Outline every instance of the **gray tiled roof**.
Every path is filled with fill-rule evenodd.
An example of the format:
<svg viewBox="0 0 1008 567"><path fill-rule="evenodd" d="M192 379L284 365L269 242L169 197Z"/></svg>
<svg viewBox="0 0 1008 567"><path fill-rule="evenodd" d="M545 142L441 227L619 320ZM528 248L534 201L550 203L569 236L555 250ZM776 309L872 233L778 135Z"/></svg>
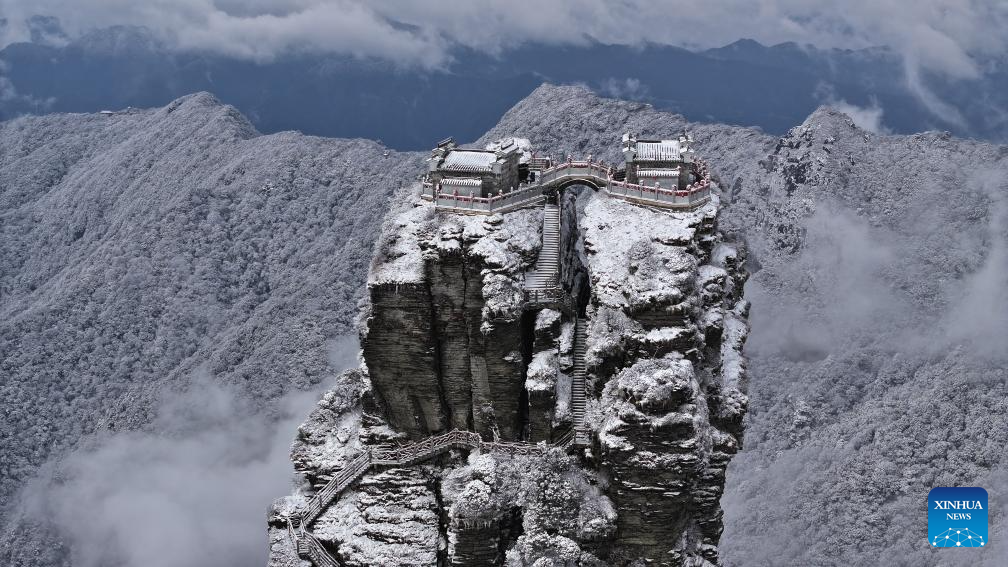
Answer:
<svg viewBox="0 0 1008 567"><path fill-rule="evenodd" d="M675 140L664 140L660 141L638 141L636 144L636 160L661 161L668 161L679 160L682 158L680 141Z"/></svg>
<svg viewBox="0 0 1008 567"><path fill-rule="evenodd" d="M454 171L475 172L490 172L497 158L494 152L467 150L452 150L446 157L442 165L442 169Z"/></svg>

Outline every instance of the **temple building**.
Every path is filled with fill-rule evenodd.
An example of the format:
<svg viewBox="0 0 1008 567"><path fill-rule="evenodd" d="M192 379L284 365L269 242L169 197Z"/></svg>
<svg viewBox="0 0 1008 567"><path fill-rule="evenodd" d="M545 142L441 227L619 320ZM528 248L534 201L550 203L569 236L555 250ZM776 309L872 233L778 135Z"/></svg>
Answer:
<svg viewBox="0 0 1008 567"><path fill-rule="evenodd" d="M517 145L511 142L495 150L463 149L457 147L453 139L449 138L440 143L433 151L428 161L428 180L443 193L487 197L501 193L507 193L517 188L520 182L519 167L522 151Z"/></svg>
<svg viewBox="0 0 1008 567"><path fill-rule="evenodd" d="M676 140L648 140L638 139L634 133L626 133L623 137L623 153L625 162L626 182L654 187L657 182L662 188L685 190L689 184L695 181L692 177L693 150L689 146L692 140L687 136L681 136Z"/></svg>

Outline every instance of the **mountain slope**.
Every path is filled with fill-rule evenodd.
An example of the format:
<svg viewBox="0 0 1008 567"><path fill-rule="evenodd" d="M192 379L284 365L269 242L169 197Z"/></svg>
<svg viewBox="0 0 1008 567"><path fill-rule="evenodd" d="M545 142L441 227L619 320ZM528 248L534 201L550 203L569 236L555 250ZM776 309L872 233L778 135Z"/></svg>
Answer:
<svg viewBox="0 0 1008 567"><path fill-rule="evenodd" d="M749 245L751 278L745 295L752 301L752 332L746 348L750 356L750 404L745 447L728 472L722 557L732 565L936 564L938 558L926 547L926 497L931 486L981 485L994 494L1005 486L1006 470L1002 447L1008 439L1003 340L1008 330L1008 259L1008 147L929 133L906 136L880 136L858 129L847 116L823 107L780 139L737 127L693 124L641 104L601 99L578 87L542 87L511 110L485 138L511 133L529 138L535 146L617 160L615 140L627 129L646 135L669 135L688 127L697 141L697 154L708 160L730 204L721 214L722 229L743 234ZM985 558L995 565L1004 554L995 544ZM766 546L768 531L780 545ZM1004 530L1004 520L994 519L995 530Z"/></svg>
<svg viewBox="0 0 1008 567"><path fill-rule="evenodd" d="M484 139L519 134L555 155L592 153L612 162L623 131L666 136L688 126L729 202L720 226L746 237L751 265L750 409L745 446L728 471L721 556L733 565L933 564L971 559L930 553L924 540L925 497L931 485L986 485L998 510L1007 480L1002 448L1008 431L1003 345L1006 334L1008 148L934 133L883 137L858 129L841 114L822 108L781 139L742 127L696 124L638 103L601 99L582 88L546 86L519 102ZM349 329L389 193L420 170L420 154L390 153L371 141L312 138L290 133L261 136L234 110L203 94L182 98L166 108L104 116L59 114L0 123L0 432L0 501L7 503L42 463L62 455L109 413L118 428L147 428L161 391L185 388L195 373L237 386L263 411L274 411L271 400L292 386L302 389L334 373L326 359L327 341ZM25 540L37 527L21 525L14 540L8 524L0 549L0 564L59 565L58 554L43 560ZM995 540L983 558L994 566L1005 556ZM994 514L995 539L1006 523ZM766 546L770 529L779 545Z"/></svg>
<svg viewBox="0 0 1008 567"><path fill-rule="evenodd" d="M233 385L260 411L273 412L273 402L291 388L306 389L334 372L326 358L330 340L351 330L372 247L390 193L420 169L417 154L390 153L372 141L313 138L294 133L260 136L236 110L203 93L184 97L163 108L111 115L53 115L0 123L0 399L5 400L0 418L0 498L6 519L16 490L47 460L62 455L107 418L113 430L147 428L165 392L185 390L193 376L206 376L218 383Z"/></svg>

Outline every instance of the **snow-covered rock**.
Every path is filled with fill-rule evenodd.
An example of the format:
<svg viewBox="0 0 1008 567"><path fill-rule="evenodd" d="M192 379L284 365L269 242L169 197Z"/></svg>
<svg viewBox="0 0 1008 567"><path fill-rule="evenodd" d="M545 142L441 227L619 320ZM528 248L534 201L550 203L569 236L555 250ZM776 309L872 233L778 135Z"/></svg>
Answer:
<svg viewBox="0 0 1008 567"><path fill-rule="evenodd" d="M582 88L545 85L509 111L479 144L508 136L525 138L544 153L585 155L618 161L618 137L627 130L654 137L689 129L698 154L710 162L721 200L719 228L747 245L740 252L716 243L698 269L698 316L687 336L720 340L721 367L700 378L719 385L721 394L708 397L708 420L728 431L745 408L745 380L751 382L746 446L736 457L726 478L725 527L718 552L724 562L737 565L936 564L938 556L918 546L924 523L919 507L931 485L963 485L1004 486L1003 432L1008 430L1002 338L1006 336L1004 184L1008 155L1003 146L958 139L941 132L887 137L858 129L846 116L825 107L781 139L750 128L694 123L639 103L600 99ZM321 139L288 132L261 137L233 110L204 94L185 97L164 108L99 115L54 115L3 122L0 129L0 410L0 501L15 507L14 493L47 461L60 457L107 416L117 428L148 428L159 390L183 389L198 368L243 389L264 409L288 387L304 388L336 374L327 361L328 339L351 328L388 198L397 187L409 188L425 156L390 152L370 141ZM37 518L6 513L0 562L21 567L65 564L69 542ZM621 320L598 309L592 323L627 329L637 345L669 344L684 326L648 323L644 312ZM513 545L523 562L563 561L568 537L525 534ZM753 274L747 286L753 327L746 359L739 356L749 311L744 302L718 307L718 294L738 294L714 267L736 274L743 265ZM337 462L344 427L333 427L334 438L304 445L306 463ZM559 343L558 400L569 363L572 324L563 323ZM406 263L381 278L388 282L417 278L417 256L404 256ZM493 289L506 311L511 285L505 277ZM574 245L563 255L565 266L588 260ZM385 440L395 432L376 425L358 431ZM625 348L598 335L596 354ZM785 547L767 547L764 538L770 524ZM412 223L429 222L430 209L418 209ZM271 532L270 545L283 549L285 539ZM483 306L464 320L483 322ZM1004 532L1005 521L995 515L994 533ZM463 241L446 233L443 248ZM595 402L595 424L607 417ZM573 286L581 270L563 276ZM611 290L633 289L610 280Z"/></svg>
<svg viewBox="0 0 1008 567"><path fill-rule="evenodd" d="M747 345L748 368L734 363L728 351L720 380L732 381L747 372L749 403L745 448L734 458L727 477L721 557L729 565L937 564L945 560L919 544L927 522L920 508L932 486L1005 486L1006 468L1000 433L1008 430L1003 337L1008 336L1005 184L1008 173L1008 153L1004 146L928 132L912 135L881 135L862 130L843 114L825 106L780 139L750 128L694 123L643 104L599 98L582 88L544 85L514 107L484 139L508 134L528 138L534 146L556 148L554 155L591 153L616 161L612 141L628 130L651 136L689 128L697 153L709 163L722 200L721 230L746 241L751 333ZM733 343L730 309L723 314L724 349ZM739 262L715 248L711 265ZM724 398L718 411L733 415L737 399ZM765 545L770 527L784 547ZM1006 522L995 517L991 531L1004 533ZM988 554L988 565L997 565L998 554Z"/></svg>
<svg viewBox="0 0 1008 567"><path fill-rule="evenodd" d="M533 263L540 244L541 210L519 210L505 215L471 216L437 213L431 203L419 201L411 191L396 194L401 201L386 222L371 269L365 336L363 342L364 353L375 392L387 409L391 425L416 438L451 428L471 428L491 438L495 431L505 439L515 439L520 394L525 381L522 358L522 308L524 300L523 274Z"/></svg>

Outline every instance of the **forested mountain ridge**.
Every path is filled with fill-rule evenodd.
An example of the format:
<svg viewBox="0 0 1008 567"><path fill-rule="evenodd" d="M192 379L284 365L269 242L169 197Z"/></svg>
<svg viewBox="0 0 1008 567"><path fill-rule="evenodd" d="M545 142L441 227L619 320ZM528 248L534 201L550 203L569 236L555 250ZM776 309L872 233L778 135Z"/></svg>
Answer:
<svg viewBox="0 0 1008 567"><path fill-rule="evenodd" d="M327 340L350 331L363 279L345 276L365 272L389 193L418 172L418 155L391 152L371 141L316 138L290 132L262 136L234 109L203 92L182 98L163 108L112 114L57 114L0 122L0 397L2 401L0 500L7 509L18 487L46 460L65 452L107 418L112 429L146 428L165 390L183 390L197 371L243 390L264 411L289 388L308 388L327 375Z"/></svg>
<svg viewBox="0 0 1008 567"><path fill-rule="evenodd" d="M940 485L986 485L995 507L1007 477L1002 449L1008 429L1003 352L1005 330L1008 148L934 132L888 137L859 129L844 115L822 108L780 139L749 128L696 124L640 103L601 99L585 89L545 85L510 110L484 140L517 134L552 152L618 158L610 154L623 131L669 136L687 127L697 141L697 153L710 163L726 202L720 226L746 238L751 262L750 410L744 447L728 471L721 556L732 565L932 564L949 556L932 554L923 540L927 488ZM310 386L335 372L326 361L327 340L350 329L377 233L390 193L421 171L422 154L389 152L373 141L314 138L288 132L261 136L236 111L201 93L157 109L112 114L58 114L0 122L0 446L0 496L5 524L0 563L25 566L68 564L58 545L51 558L29 555L25 537L37 537L35 526L12 525L15 492L45 463L63 455L108 414L117 429L148 428L161 391L186 388L194 374L233 384L268 413L282 391ZM1004 532L1004 521L994 512L992 546L983 557L994 566L1003 556L993 539ZM772 528L782 546L766 547L765 533Z"/></svg>
<svg viewBox="0 0 1008 567"><path fill-rule="evenodd" d="M750 260L746 296L751 302L749 411L743 448L728 470L721 556L728 565L834 565L861 564L934 565L941 559L970 565L977 557L935 555L926 543L927 493L934 486L987 486L994 507L1008 477L1003 448L1008 442L1004 338L1008 328L1008 147L934 132L909 135L881 135L861 129L848 116L823 106L780 138L733 126L690 123L640 103L602 99L579 87L542 87L509 111L485 139L509 133L529 138L534 146L552 148L557 155L593 153L610 161L619 159L610 142L627 130L656 137L687 128L696 140L696 153L708 161L727 203L718 218L723 231L745 236ZM996 566L1005 555L993 540L981 561ZM1004 520L992 519L992 532L1005 533Z"/></svg>

